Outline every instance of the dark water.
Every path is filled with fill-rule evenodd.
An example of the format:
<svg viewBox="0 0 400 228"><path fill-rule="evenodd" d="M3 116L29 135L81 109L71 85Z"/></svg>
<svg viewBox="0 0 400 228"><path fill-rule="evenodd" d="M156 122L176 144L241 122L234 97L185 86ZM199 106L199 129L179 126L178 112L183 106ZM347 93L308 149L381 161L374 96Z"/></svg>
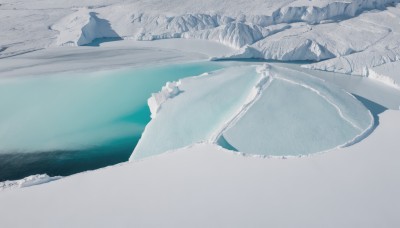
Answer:
<svg viewBox="0 0 400 228"><path fill-rule="evenodd" d="M71 151L57 151L45 152L23 153L0 155L0 181L21 179L29 175L46 173L50 176L65 176L89 170L92 170L127 161L139 139L139 138L134 139L132 138L118 145L110 146L106 146L81 150Z"/></svg>

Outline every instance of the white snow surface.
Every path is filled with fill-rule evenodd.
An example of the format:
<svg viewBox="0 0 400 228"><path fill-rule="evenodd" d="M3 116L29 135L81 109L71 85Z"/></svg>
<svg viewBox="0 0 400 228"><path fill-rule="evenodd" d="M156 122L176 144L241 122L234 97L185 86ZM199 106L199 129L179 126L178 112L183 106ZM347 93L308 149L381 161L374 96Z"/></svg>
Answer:
<svg viewBox="0 0 400 228"><path fill-rule="evenodd" d="M263 159L239 156L216 146L201 144L142 161L127 163L91 172L82 173L43 185L9 191L0 192L0 213L2 226L7 227L160 227L337 227L347 228L354 227L383 227L394 228L400 226L400 199L398 195L400 188L399 143L396 135L400 134L400 111L387 111L379 115L380 126L366 139L354 146L319 155L294 159Z"/></svg>

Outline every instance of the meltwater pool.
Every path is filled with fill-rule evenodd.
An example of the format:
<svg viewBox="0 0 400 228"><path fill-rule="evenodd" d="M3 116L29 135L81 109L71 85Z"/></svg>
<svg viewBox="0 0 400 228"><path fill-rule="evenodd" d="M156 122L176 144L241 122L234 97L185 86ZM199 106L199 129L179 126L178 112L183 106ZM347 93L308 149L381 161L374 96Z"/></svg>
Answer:
<svg viewBox="0 0 400 228"><path fill-rule="evenodd" d="M55 75L42 75L8 78L0 78L0 181L18 179L34 174L46 173L51 176L58 175L68 175L86 170L90 170L127 161L138 141L146 125L150 120L150 112L147 105L147 99L155 92L159 91L166 82L197 75L222 68L224 64L204 61L192 63L174 64L94 72L81 72L63 73Z"/></svg>

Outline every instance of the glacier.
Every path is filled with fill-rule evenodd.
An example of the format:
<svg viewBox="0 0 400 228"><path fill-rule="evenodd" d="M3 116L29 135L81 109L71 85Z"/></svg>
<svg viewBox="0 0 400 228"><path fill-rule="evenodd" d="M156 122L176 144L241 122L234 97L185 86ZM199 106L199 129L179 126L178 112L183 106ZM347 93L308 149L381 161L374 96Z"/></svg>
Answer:
<svg viewBox="0 0 400 228"><path fill-rule="evenodd" d="M70 1L66 3L59 3L46 0L27 3L12 2L1 4L2 12L0 24L8 36L0 38L0 58L16 55L49 47L71 45L87 45L96 40L104 38L131 39L140 41L176 38L212 40L236 49L236 53L225 56L216 56L222 58L259 58L284 61L317 61L318 63L306 64L306 68L369 76L369 69L392 62L399 65L400 55L399 47L400 27L397 23L400 19L400 8L397 0L327 0L315 1L297 0L244 2L240 0L228 1L214 1L208 0L195 3L181 0L165 1L142 1L128 0L123 2L99 0L93 1ZM13 25L14 20L21 21L18 26ZM47 7L55 8L53 10L41 10Z"/></svg>
<svg viewBox="0 0 400 228"><path fill-rule="evenodd" d="M389 85L398 89L400 89L400 64L395 63L390 63L385 64L369 69L368 76L370 78L377 79L375 80L381 81Z"/></svg>

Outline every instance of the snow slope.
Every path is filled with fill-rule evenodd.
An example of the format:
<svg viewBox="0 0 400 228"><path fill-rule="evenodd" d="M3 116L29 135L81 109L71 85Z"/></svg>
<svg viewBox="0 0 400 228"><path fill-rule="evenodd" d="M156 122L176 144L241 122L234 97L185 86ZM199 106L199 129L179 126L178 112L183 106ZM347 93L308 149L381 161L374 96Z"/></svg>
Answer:
<svg viewBox="0 0 400 228"><path fill-rule="evenodd" d="M202 144L149 159L76 175L42 185L10 191L0 192L0 215L3 227L170 227L339 227L345 228L356 227L372 228L379 227L395 228L400 226L400 199L397 194L400 191L399 143L395 135L400 135L400 111L386 111L379 116L381 124L367 139L354 146L319 155L297 159L264 159L236 156L230 152L214 146Z"/></svg>

